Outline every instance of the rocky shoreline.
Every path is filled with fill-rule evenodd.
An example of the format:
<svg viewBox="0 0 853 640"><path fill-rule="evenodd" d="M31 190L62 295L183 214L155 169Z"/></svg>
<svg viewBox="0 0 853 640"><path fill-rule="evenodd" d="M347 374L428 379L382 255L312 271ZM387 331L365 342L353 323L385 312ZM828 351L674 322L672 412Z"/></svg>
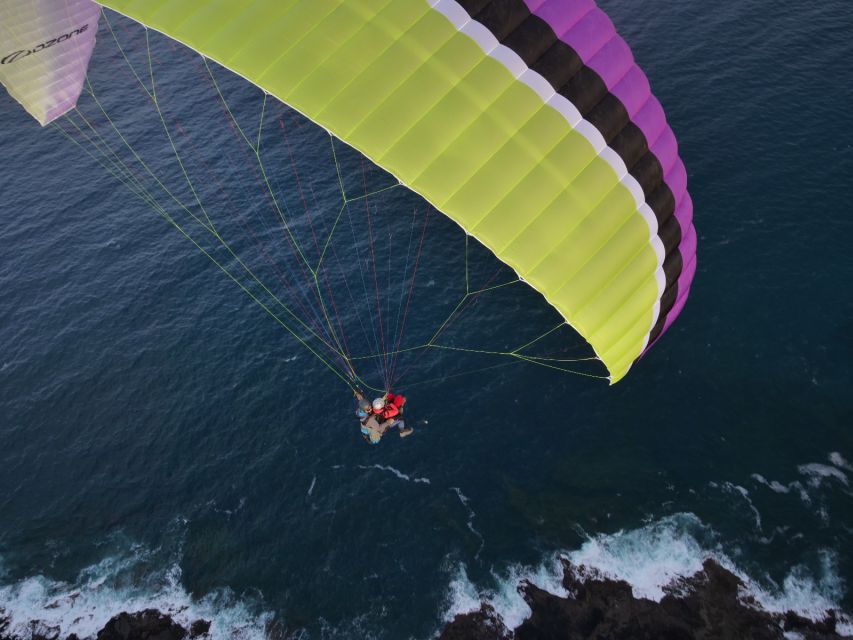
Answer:
<svg viewBox="0 0 853 640"><path fill-rule="evenodd" d="M562 586L570 596L564 597L550 593L524 580L518 586L519 592L533 612L518 628L508 629L496 610L484 602L478 611L458 615L440 631L439 640L817 640L853 638L839 634L839 613L830 609L821 621L808 620L793 612L775 613L763 610L753 598L744 595L744 581L713 560L706 560L701 570L689 577L679 579L664 589L665 595L659 602L635 597L629 584L623 581L606 578L582 566L577 566L564 558ZM97 640L204 640L210 636L211 621L197 619L186 628L155 608L132 613L123 612L111 618L95 636ZM38 621L32 621L22 635L20 628L13 630L0 602L0 640L84 640ZM282 640L289 637L288 631L273 623L265 630L268 638Z"/></svg>
<svg viewBox="0 0 853 640"><path fill-rule="evenodd" d="M491 606L484 603L478 611L458 615L441 631L440 640L642 640L785 640L826 640L851 637L838 634L838 613L830 610L822 621L816 622L802 617L793 612L779 614L763 611L753 599L742 595L743 581L714 560L706 560L702 570L687 578L681 578L665 589L666 594L660 602L634 597L629 583L602 577L563 559L563 586L571 597L556 596L525 581L518 585L519 592L532 610L532 615L514 630L507 629L503 621Z"/></svg>
<svg viewBox="0 0 853 640"><path fill-rule="evenodd" d="M202 638L208 635L211 623L201 619L194 621L188 630L176 622L169 616L155 609L148 609L133 613L123 612L111 618L97 634L97 640L178 640ZM26 635L13 634L0 602L0 640L82 640L75 634L64 636L60 628L46 625L37 621L31 622Z"/></svg>

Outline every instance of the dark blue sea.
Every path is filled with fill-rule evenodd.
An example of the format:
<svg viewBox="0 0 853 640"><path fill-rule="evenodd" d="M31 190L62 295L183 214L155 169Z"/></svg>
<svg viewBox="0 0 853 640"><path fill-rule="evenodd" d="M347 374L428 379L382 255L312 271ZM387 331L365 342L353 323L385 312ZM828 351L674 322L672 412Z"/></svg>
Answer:
<svg viewBox="0 0 853 640"><path fill-rule="evenodd" d="M662 586L713 556L741 576L763 607L820 616L830 606L853 612L853 252L853 66L853 14L849 2L785 3L756 0L731 3L602 1L649 76L680 142L696 210L700 264L689 302L676 324L624 380L610 388L584 344L538 296L451 222L326 132L220 67L111 13L104 17L80 109L43 130L3 91L0 103L0 606L20 629L35 619L85 637L120 611L156 607L181 619L211 618L213 637L260 637L271 623L311 638L430 638L453 615L489 600L511 625L529 613L514 587L524 577L559 593L560 554L630 582L638 595L660 598ZM353 413L352 377L334 350L348 353L361 386L404 391L412 437L386 436L377 447L362 441ZM528 343L533 362L506 354Z"/></svg>

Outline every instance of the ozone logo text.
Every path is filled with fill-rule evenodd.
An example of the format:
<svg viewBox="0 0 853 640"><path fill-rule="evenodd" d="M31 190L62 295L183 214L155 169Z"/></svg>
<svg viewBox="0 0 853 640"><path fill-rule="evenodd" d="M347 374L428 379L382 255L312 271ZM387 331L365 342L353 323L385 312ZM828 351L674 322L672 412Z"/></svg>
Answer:
<svg viewBox="0 0 853 640"><path fill-rule="evenodd" d="M25 49L16 51L9 54L0 59L0 65L10 64L31 55L47 49L55 45L68 40L75 36L81 34L87 30L89 25L85 24L80 27L67 33L37 45L30 49Z"/></svg>

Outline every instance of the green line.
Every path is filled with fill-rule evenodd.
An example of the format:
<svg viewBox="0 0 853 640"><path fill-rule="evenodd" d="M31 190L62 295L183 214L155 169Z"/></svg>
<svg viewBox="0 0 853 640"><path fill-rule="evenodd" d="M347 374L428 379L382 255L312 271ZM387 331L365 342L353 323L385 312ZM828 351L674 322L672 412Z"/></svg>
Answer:
<svg viewBox="0 0 853 640"><path fill-rule="evenodd" d="M257 151L243 131L241 126L232 113L229 105L221 91L219 86L205 56L201 55L202 60L216 90L225 108L235 125L240 134L243 138L248 146L254 151L257 152Z"/></svg>
<svg viewBox="0 0 853 640"><path fill-rule="evenodd" d="M485 355L490 355L509 356L513 357L516 355L509 352L496 351L468 348L445 346L447 345L430 344L429 347L438 349L470 353L475 353Z"/></svg>
<svg viewBox="0 0 853 640"><path fill-rule="evenodd" d="M533 364L566 373L597 379L609 380L609 377L596 375L563 368L537 361L528 357L517 354L513 354L517 359Z"/></svg>
<svg viewBox="0 0 853 640"><path fill-rule="evenodd" d="M579 362L600 361L600 358L593 356L574 358L560 358L546 357L532 356L514 353L510 354L516 357L522 357L528 360L546 362L570 362L574 363Z"/></svg>
<svg viewBox="0 0 853 640"><path fill-rule="evenodd" d="M511 281L500 284L482 289L469 292L468 296L472 296L484 293L498 289L521 282L522 282L519 278Z"/></svg>
<svg viewBox="0 0 853 640"><path fill-rule="evenodd" d="M99 147L97 142L91 139L67 113L62 115L78 132L83 138L103 155L112 165L117 173L121 173L121 169L114 159L109 157L106 152ZM101 161L97 160L100 163L113 175L118 179L124 183L125 180L133 179L139 185L139 181L133 176L128 176L128 178L121 178ZM59 126L57 121L56 125L66 136L85 150L86 149L61 127ZM107 146L110 152L117 158L114 152ZM142 188L140 184L138 188Z"/></svg>
<svg viewBox="0 0 853 640"><path fill-rule="evenodd" d="M470 294L469 275L468 255L469 245L469 234L465 231L465 275L466 295Z"/></svg>
<svg viewBox="0 0 853 640"><path fill-rule="evenodd" d="M268 94L265 91L264 93L261 112L259 120L258 136L255 151L259 153L261 141L261 135L262 133L265 109Z"/></svg>
<svg viewBox="0 0 853 640"><path fill-rule="evenodd" d="M100 159L93 154L59 125L58 121L55 121L50 124L61 133L66 138L76 145L91 158L105 169L111 175L129 189L134 194L150 204L150 200L137 189L143 190L145 187L134 187L128 180L133 176L124 177L119 175L120 171L116 165L115 171L108 166ZM105 158L109 159L105 152L100 149L95 142L90 140L82 130L65 114L64 116L81 134L96 149L103 154Z"/></svg>
<svg viewBox="0 0 853 640"><path fill-rule="evenodd" d="M135 70L135 69L129 60L114 31L107 15L107 12L102 9L101 13L104 17L106 23L119 51L133 74L148 96L153 100L152 94L145 85Z"/></svg>
<svg viewBox="0 0 853 640"><path fill-rule="evenodd" d="M454 309L450 314L444 321L439 328L433 335L430 339L427 344L431 346L433 342L441 332L455 314L468 298L467 292L466 294L460 301Z"/></svg>
<svg viewBox="0 0 853 640"><path fill-rule="evenodd" d="M533 340L523 345L512 350L512 353L517 353L543 339L555 331L559 329L564 326L567 326L567 322L564 321L559 324L545 333L541 335Z"/></svg>
<svg viewBox="0 0 853 640"><path fill-rule="evenodd" d="M343 376L320 354L279 317L224 266L194 239L170 214L145 191L146 195L137 192L124 181L112 174L116 177L136 195L145 201L160 215L190 241L212 262L236 284L255 302L300 343L314 355L350 388L355 391L355 387ZM107 167L58 125L55 127L67 138L73 142L97 162L109 171Z"/></svg>
<svg viewBox="0 0 853 640"><path fill-rule="evenodd" d="M334 136L329 132L332 153L335 165L340 188L345 203L347 202L347 198L343 181L340 171L340 166L337 157L335 149L334 140Z"/></svg>
<svg viewBox="0 0 853 640"><path fill-rule="evenodd" d="M270 291L239 257L223 239L210 229L171 192L153 172L133 148L112 120L95 94L90 82L87 77L88 92L100 109L106 119L133 156L164 191L169 196L201 226L214 236L241 266L264 290L272 298L307 331L328 347L332 351L343 357L345 356L336 350L333 346L309 327L276 296ZM85 120L85 116L75 107L76 112Z"/></svg>
<svg viewBox="0 0 853 640"><path fill-rule="evenodd" d="M196 201L204 215L213 234L217 237L220 237L206 209L203 205L192 181L185 167L178 151L175 145L160 107L156 91L149 41L149 32L146 28L145 35L146 49L148 60L153 102L163 127L165 133L179 166Z"/></svg>
<svg viewBox="0 0 853 640"><path fill-rule="evenodd" d="M398 183L379 189L375 191L363 194L363 195L345 199L345 203L350 203L354 202L371 197L375 196L384 192L403 186L403 184L398 182Z"/></svg>
<svg viewBox="0 0 853 640"><path fill-rule="evenodd" d="M285 228L293 243L296 250L310 272L314 275L316 275L298 243L284 217L276 196L273 190L268 177L259 151L256 151L255 153L261 173L276 210Z"/></svg>
<svg viewBox="0 0 853 640"><path fill-rule="evenodd" d="M257 148L252 144L246 135L233 113L217 82L213 73L205 57L201 56L210 77L218 95L229 116L246 143L253 151L256 158L267 189L270 195L277 213L282 223L296 250L310 272L314 275L314 271L309 263L291 230L285 218L269 180L260 154L260 129L259 132L259 139ZM264 102L266 102L266 93L264 93Z"/></svg>
<svg viewBox="0 0 853 640"><path fill-rule="evenodd" d="M382 352L372 355L364 356L350 357L349 359L353 361L365 360L379 358L386 356L390 356L422 349L428 348L432 345L425 344L416 346L392 351Z"/></svg>
<svg viewBox="0 0 853 640"><path fill-rule="evenodd" d="M315 286L323 315L326 321L332 337L338 346L339 354L347 363L351 370L352 366L349 362L349 358L332 324L326 308L321 288L319 282L316 272L314 275Z"/></svg>
<svg viewBox="0 0 853 640"><path fill-rule="evenodd" d="M347 205L347 201L344 201L339 211L332 228L327 238L320 256L315 272L319 270L325 256L333 235L345 209Z"/></svg>
<svg viewBox="0 0 853 640"><path fill-rule="evenodd" d="M223 266L190 236L176 223L170 220L175 227L186 237L219 268L277 322L313 354L331 371L347 385L351 390L355 391L357 389L313 348L271 310Z"/></svg>
<svg viewBox="0 0 853 640"><path fill-rule="evenodd" d="M510 361L474 370L429 379L413 383L407 385L403 385L402 389L407 389L412 387L419 386L436 382L441 382L459 377L471 375L482 372L519 364L519 360L510 360Z"/></svg>

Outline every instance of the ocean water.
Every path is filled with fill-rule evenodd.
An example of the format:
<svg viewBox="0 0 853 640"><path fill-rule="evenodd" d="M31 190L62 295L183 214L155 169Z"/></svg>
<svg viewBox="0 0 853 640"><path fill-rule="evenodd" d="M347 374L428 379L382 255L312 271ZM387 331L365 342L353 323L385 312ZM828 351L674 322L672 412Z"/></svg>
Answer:
<svg viewBox="0 0 853 640"><path fill-rule="evenodd" d="M436 348L356 361L363 382L381 388L393 368L417 433L404 441L390 435L376 448L362 442L352 416L353 398L323 342L346 337L348 353L367 355L422 345L438 332L444 347L504 352L534 340L558 324L553 311L473 242L467 249L463 232L328 135L221 69L206 70L200 58L152 33L148 43L162 121L152 101L145 32L112 14L108 16L127 61L103 21L90 75L95 96L81 99L79 114L43 131L4 93L0 99L0 292L0 604L18 625L36 618L86 636L119 611L156 606L184 620L212 617L214 636L258 636L272 622L312 638L428 638L455 613L489 600L513 623L527 613L514 588L521 577L560 591L553 561L560 553L630 581L638 594L656 598L670 577L694 571L711 555L741 574L766 608L818 614L829 606L853 611L853 461L851 226L853 70L849 67L853 14L844 0L795 7L754 0L720 8L701 3L602 1L648 74L679 139L696 207L700 262L690 301L674 327L619 385L495 355ZM533 352L577 373L601 375L588 353L572 332L562 329L535 343ZM303 268L323 255L323 303L319 304ZM268 310L317 349L329 366L311 354ZM465 293L466 272L470 292L490 288L449 316ZM208 219L228 242L227 250L202 227ZM189 232L197 247L160 214ZM258 138L263 172L251 147ZM172 142L193 184L189 189Z"/></svg>

